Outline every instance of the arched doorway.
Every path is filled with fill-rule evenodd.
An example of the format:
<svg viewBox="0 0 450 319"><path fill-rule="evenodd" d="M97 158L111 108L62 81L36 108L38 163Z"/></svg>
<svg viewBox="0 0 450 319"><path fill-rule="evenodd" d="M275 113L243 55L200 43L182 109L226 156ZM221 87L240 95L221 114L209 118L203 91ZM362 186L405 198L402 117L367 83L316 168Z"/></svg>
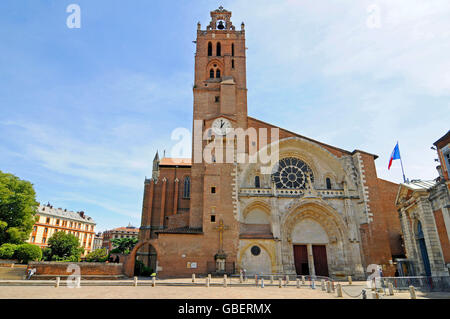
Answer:
<svg viewBox="0 0 450 319"><path fill-rule="evenodd" d="M420 252L425 273L426 276L431 276L431 269L428 254L425 240L423 231L422 224L419 220L417 226L417 234L416 238L418 243L418 245Z"/></svg>
<svg viewBox="0 0 450 319"><path fill-rule="evenodd" d="M327 233L319 223L310 218L306 218L299 221L294 227L291 235L294 252L294 263L297 275L309 275L313 274L320 276L328 276L329 274L328 268L327 247L329 241Z"/></svg>
<svg viewBox="0 0 450 319"><path fill-rule="evenodd" d="M157 254L158 248L154 240L147 240L143 241L139 241L127 257L124 263L124 274L130 277L134 276L136 260L137 260L138 252L143 246L148 248L144 252L139 255L141 260L145 260L146 258L150 265L154 265L153 269L150 268L148 271L157 272ZM145 257L143 259L141 257Z"/></svg>
<svg viewBox="0 0 450 319"><path fill-rule="evenodd" d="M321 276L333 276L336 274L350 274L355 273L354 265L360 264L358 257L359 251L350 246L348 240L348 229L344 223L341 216L331 207L320 200L314 199L307 199L299 201L290 207L289 206L290 213L286 215L281 225L282 243L282 263L283 271L287 273L298 274L305 274Z"/></svg>

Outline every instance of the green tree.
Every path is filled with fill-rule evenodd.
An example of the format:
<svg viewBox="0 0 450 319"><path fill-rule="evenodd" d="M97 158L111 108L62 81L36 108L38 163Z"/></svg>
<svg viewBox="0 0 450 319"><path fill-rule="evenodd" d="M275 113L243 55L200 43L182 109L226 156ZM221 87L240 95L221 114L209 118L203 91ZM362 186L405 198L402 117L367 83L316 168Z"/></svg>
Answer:
<svg viewBox="0 0 450 319"><path fill-rule="evenodd" d="M138 240L138 239L133 237L131 238L119 238L111 240L112 243L114 248L110 253L114 253L129 254L136 244L137 244Z"/></svg>
<svg viewBox="0 0 450 319"><path fill-rule="evenodd" d="M0 259L12 259L18 247L18 245L7 243L6 243L0 246Z"/></svg>
<svg viewBox="0 0 450 319"><path fill-rule="evenodd" d="M20 244L25 242L28 238L35 222L35 215L38 204L35 198L36 195L33 186L30 182L22 180L11 174L0 172L0 245L6 243Z"/></svg>
<svg viewBox="0 0 450 319"><path fill-rule="evenodd" d="M22 263L27 263L30 261L40 261L42 258L42 251L40 247L32 244L25 243L18 246L16 251L15 254L16 258Z"/></svg>
<svg viewBox="0 0 450 319"><path fill-rule="evenodd" d="M91 262L105 262L108 258L108 253L105 247L91 252L86 256L86 261Z"/></svg>
<svg viewBox="0 0 450 319"><path fill-rule="evenodd" d="M85 250L80 246L79 239L72 234L68 234L64 232L56 232L49 238L48 243L48 248L44 252L46 260L61 261L79 261L81 255Z"/></svg>

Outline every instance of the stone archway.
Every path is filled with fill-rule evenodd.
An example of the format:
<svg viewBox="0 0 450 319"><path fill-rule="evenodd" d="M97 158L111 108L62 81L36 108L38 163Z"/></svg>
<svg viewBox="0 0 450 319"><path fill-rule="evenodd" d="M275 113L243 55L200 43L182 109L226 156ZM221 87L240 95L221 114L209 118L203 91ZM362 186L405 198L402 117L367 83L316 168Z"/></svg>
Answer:
<svg viewBox="0 0 450 319"><path fill-rule="evenodd" d="M159 250L157 246L156 242L154 239L150 240L139 241L127 257L123 264L123 270L124 274L128 277L134 277L135 262L137 253L139 249L143 246L147 244L151 246L155 249L157 255L159 255Z"/></svg>
<svg viewBox="0 0 450 319"><path fill-rule="evenodd" d="M294 257L294 245L302 243L296 241L308 241L303 243L308 246L308 258L311 258L313 244L325 245L326 249L328 269L329 274L338 273L351 273L352 257L351 251L348 240L348 229L340 215L331 207L320 200L314 199L299 201L282 220L282 261L284 272L295 274L296 272ZM294 233L296 226L304 222L309 222L317 225L317 229L322 229L324 234L314 234L309 239L305 239L305 236L296 237ZM309 263L313 263L312 259Z"/></svg>

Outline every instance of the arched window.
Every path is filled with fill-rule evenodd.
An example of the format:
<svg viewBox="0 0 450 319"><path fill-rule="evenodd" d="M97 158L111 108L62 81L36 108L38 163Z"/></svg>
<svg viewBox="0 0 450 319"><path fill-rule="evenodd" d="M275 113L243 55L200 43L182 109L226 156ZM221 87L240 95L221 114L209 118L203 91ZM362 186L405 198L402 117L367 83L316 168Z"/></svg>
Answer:
<svg viewBox="0 0 450 319"><path fill-rule="evenodd" d="M184 187L183 198L190 198L190 178L188 175L184 180Z"/></svg>
<svg viewBox="0 0 450 319"><path fill-rule="evenodd" d="M210 71L210 78L214 78L214 71L212 68Z"/></svg>
<svg viewBox="0 0 450 319"><path fill-rule="evenodd" d="M232 45L232 56L236 55L235 54L235 51L234 42Z"/></svg>
<svg viewBox="0 0 450 319"><path fill-rule="evenodd" d="M326 187L327 189L331 189L332 187L331 186L331 182L330 178L326 178Z"/></svg>
<svg viewBox="0 0 450 319"><path fill-rule="evenodd" d="M216 78L220 78L221 76L220 69L217 69L216 72Z"/></svg>
<svg viewBox="0 0 450 319"><path fill-rule="evenodd" d="M221 56L221 44L222 43L218 42L216 48L216 56Z"/></svg>
<svg viewBox="0 0 450 319"><path fill-rule="evenodd" d="M212 44L210 41L208 44L208 56L212 56Z"/></svg>
<svg viewBox="0 0 450 319"><path fill-rule="evenodd" d="M255 176L255 188L260 188L260 178L259 176Z"/></svg>

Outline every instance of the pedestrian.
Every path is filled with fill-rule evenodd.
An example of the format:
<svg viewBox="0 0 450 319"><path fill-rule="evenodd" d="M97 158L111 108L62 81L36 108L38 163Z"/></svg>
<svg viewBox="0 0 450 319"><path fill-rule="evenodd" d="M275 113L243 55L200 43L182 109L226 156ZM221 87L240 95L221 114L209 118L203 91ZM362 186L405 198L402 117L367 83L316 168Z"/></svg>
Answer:
<svg viewBox="0 0 450 319"><path fill-rule="evenodd" d="M394 275L395 277L399 277L399 272L397 268Z"/></svg>
<svg viewBox="0 0 450 319"><path fill-rule="evenodd" d="M36 268L32 268L34 269L29 269L28 272L27 280L29 280L36 272Z"/></svg>

